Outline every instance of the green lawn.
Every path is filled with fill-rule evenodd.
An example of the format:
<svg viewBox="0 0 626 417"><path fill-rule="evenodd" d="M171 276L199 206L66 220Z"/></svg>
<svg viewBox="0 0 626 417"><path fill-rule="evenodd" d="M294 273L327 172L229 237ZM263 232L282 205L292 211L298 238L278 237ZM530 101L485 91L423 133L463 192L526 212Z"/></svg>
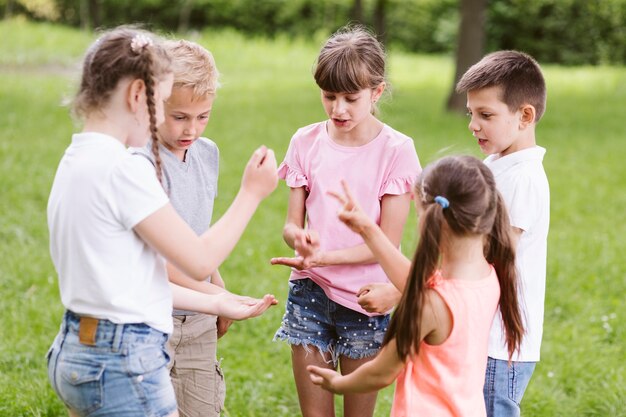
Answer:
<svg viewBox="0 0 626 417"><path fill-rule="evenodd" d="M523 416L626 416L626 325L626 278L624 209L626 202L626 69L622 67L583 67L567 68L545 65L549 95L547 113L538 127L538 142L548 149L545 164L552 191L552 217L549 241L548 278L543 355L523 402ZM0 416L64 416L63 407L47 384L44 355L57 330L63 310L59 299L55 272L49 259L45 212L47 197L57 163L75 128L62 102L73 93L79 58L93 36L64 28L13 21L0 23L0 309ZM263 143L275 149L279 161L284 155L291 136L298 127L323 119L324 115L311 72L320 41L247 39L229 32L199 34L196 40L213 51L224 78L206 134L215 140L221 148L220 194L216 204L216 216L223 212L235 194L245 161L254 148ZM228 382L227 416L294 416L300 413L291 373L290 351L287 345L271 341L274 332L279 325L287 290L288 269L269 266L269 257L290 253L280 237L287 204L287 188L282 182L276 192L262 204L237 248L220 269L231 291L254 295L274 292L282 303L260 318L234 324L218 348ZM413 138L423 165L446 154L468 153L480 156L464 117L441 111L454 73L450 57L402 54L391 50L389 59L392 96L382 107L381 119ZM388 416L393 392L392 386L380 393L376 416ZM413 213L405 234L404 250L409 254L415 246L415 221Z"/></svg>

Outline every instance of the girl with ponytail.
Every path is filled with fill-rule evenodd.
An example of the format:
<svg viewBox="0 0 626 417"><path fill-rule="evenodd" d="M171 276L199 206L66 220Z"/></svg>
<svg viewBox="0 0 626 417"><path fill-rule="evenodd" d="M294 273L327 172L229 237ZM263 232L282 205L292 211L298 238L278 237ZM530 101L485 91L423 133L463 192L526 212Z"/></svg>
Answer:
<svg viewBox="0 0 626 417"><path fill-rule="evenodd" d="M392 318L382 349L377 357L348 375L340 375L333 371L312 366L308 368L312 382L336 393L366 392L377 390L397 381L391 416L486 416L486 410L482 391L487 360L487 347L490 327L499 305L502 314L510 358L519 347L523 331L516 290L515 254L506 210L490 170L478 159L468 156L445 157L426 167L415 183L414 196L419 219L420 238L412 264L362 211L344 183L344 195L330 193L343 204L339 217L348 227L362 236L393 283L403 294Z"/></svg>
<svg viewBox="0 0 626 417"><path fill-rule="evenodd" d="M71 416L178 416L177 405L168 370L165 343L172 330L172 306L239 320L259 315L277 301L270 295L257 299L226 293L208 295L168 283L164 258L189 276L200 279L210 276L233 248L258 205L277 185L276 162L272 151L262 147L254 153L245 170L239 192L230 208L214 226L199 236L177 215L160 183L161 170L158 147L153 147L155 166L145 158L131 154L125 147L143 147L150 136L157 144L157 126L164 121L163 101L170 95L173 81L170 58L157 38L148 32L121 26L101 36L88 50L84 62L80 87L74 102L74 112L84 120L82 132L74 134L57 170L47 207L51 257L58 274L61 298L65 311L60 331L47 355L49 380Z"/></svg>

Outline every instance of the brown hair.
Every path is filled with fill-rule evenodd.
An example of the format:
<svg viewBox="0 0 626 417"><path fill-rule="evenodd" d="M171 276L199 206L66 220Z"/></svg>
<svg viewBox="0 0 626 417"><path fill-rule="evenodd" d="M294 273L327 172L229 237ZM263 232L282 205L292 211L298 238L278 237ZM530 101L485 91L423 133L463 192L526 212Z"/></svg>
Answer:
<svg viewBox="0 0 626 417"><path fill-rule="evenodd" d="M72 111L77 115L83 117L102 108L107 102L120 81L125 78L142 79L146 88L146 97L150 123L150 130L153 141L153 151L157 176L161 182L161 161L158 150L157 141L157 133L154 92L155 82L171 72L170 67L171 61L165 50L151 33L131 27L122 26L105 33L94 42L87 51L84 60L81 80L79 90L73 102Z"/></svg>
<svg viewBox="0 0 626 417"><path fill-rule="evenodd" d="M510 232L510 223L504 202L496 187L493 173L479 160L470 156L455 156L443 158L426 167L416 182L415 191L424 209L420 223L420 239L413 261L408 281L400 302L392 318L384 343L396 338L398 356L402 359L419 352L420 339L420 326L425 298L425 287L439 265L442 233L444 221L452 233L457 236L482 235L486 236L484 253L486 260L493 265L498 277L501 291L499 304L505 328L509 355L519 348L523 332L523 326L517 298L517 277L515 267L515 254ZM447 209L435 202L435 196L444 196L449 202Z"/></svg>
<svg viewBox="0 0 626 417"><path fill-rule="evenodd" d="M546 87L544 78L540 67L536 60L529 55L519 51L506 50L495 52L487 55L478 62L468 69L456 85L456 92L461 93L496 86L502 87L501 99L508 107L510 111L515 112L524 104L531 104L535 109L535 123L540 120L545 111L546 103Z"/></svg>
<svg viewBox="0 0 626 417"><path fill-rule="evenodd" d="M314 77L317 84L324 91L339 93L353 93L366 88L375 88L385 81L385 52L381 43L362 26L345 26L330 37L322 48L318 57L314 72Z"/></svg>
<svg viewBox="0 0 626 417"><path fill-rule="evenodd" d="M213 55L206 49L197 43L184 40L166 41L164 47L172 59L172 71L174 74L174 88L183 88L187 87L192 89L194 98L203 98L209 95L215 94L219 86L219 73Z"/></svg>

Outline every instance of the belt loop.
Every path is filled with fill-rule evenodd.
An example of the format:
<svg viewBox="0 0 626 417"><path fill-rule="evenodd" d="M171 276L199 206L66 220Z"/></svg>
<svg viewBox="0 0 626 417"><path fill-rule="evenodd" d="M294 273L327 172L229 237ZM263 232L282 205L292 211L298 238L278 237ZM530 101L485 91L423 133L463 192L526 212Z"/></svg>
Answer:
<svg viewBox="0 0 626 417"><path fill-rule="evenodd" d="M117 352L120 350L122 343L123 332L125 324L115 324L114 339L113 337L112 350L113 352Z"/></svg>

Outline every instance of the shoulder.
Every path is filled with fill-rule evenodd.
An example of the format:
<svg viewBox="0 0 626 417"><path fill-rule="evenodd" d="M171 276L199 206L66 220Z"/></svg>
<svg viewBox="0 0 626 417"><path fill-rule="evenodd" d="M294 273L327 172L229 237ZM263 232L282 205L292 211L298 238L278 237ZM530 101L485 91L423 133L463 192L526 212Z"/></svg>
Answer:
<svg viewBox="0 0 626 417"><path fill-rule="evenodd" d="M297 141L300 142L307 142L314 141L322 134L326 131L326 121L311 124L300 128L296 131L292 137L292 143Z"/></svg>
<svg viewBox="0 0 626 417"><path fill-rule="evenodd" d="M142 147L131 147L127 149L129 153L134 155L138 155L145 158L150 161L153 162L154 158L151 149L151 141L149 141L148 144Z"/></svg>
<svg viewBox="0 0 626 417"><path fill-rule="evenodd" d="M219 149L216 143L210 139L203 137L199 137L196 141L192 146L197 153L204 155L219 155Z"/></svg>
<svg viewBox="0 0 626 417"><path fill-rule="evenodd" d="M409 148L415 148L413 139L407 135L396 130L389 126L390 125L385 124L381 133L385 139L385 143L387 147L404 149Z"/></svg>

